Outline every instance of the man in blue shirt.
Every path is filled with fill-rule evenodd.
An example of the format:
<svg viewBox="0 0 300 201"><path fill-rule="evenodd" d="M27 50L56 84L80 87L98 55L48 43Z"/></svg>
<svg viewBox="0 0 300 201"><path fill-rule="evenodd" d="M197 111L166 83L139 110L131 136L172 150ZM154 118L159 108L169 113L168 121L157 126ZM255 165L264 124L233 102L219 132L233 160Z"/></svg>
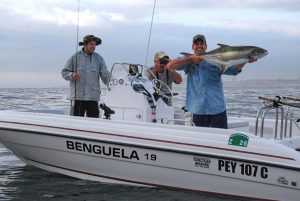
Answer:
<svg viewBox="0 0 300 201"><path fill-rule="evenodd" d="M199 55L205 54L207 47L206 40L203 35L197 35L193 37L193 41L192 48L195 54L190 56L173 60L166 66L171 69L184 70L187 75L186 105L185 108L193 114L193 121L196 126L207 127L228 128L227 121L226 107L220 69L216 66L208 63L202 60ZM241 64L237 65L231 66L223 74L232 75L236 75L240 73L245 64ZM250 63L256 60L252 57L248 59Z"/></svg>

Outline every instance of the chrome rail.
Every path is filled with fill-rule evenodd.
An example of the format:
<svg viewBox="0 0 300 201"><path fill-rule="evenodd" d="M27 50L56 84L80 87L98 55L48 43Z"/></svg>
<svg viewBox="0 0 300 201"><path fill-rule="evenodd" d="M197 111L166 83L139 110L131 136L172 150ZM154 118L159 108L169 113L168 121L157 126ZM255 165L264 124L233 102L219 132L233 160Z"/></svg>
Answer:
<svg viewBox="0 0 300 201"><path fill-rule="evenodd" d="M296 116L294 116L295 109L298 108L300 109L300 99L296 97L287 96L283 96L282 99L283 99L283 103L289 106L287 109L287 111L285 117L284 135L284 137L288 138L292 138L292 133L293 123L294 123L296 127L300 130L300 125L299 127L298 122L300 121L299 117L297 120ZM288 130L288 120L289 122L289 133ZM294 101L291 103L287 101L289 101Z"/></svg>
<svg viewBox="0 0 300 201"><path fill-rule="evenodd" d="M292 133L293 123L294 123L300 131L300 127L296 121L300 121L300 119L296 120L294 116L293 116L295 107L296 108L300 108L300 104L294 104L286 101L289 100L296 101L300 101L300 99L292 97L282 97L283 101L282 100L281 102L281 97L277 96L273 99L272 99L264 97L258 97L259 99L264 101L263 102L264 106L258 110L256 117L255 127L255 131L254 134L258 137L259 123L260 118L261 120L259 136L263 138L264 132L264 123L265 117L268 112L272 110L275 110L275 129L274 134L273 136L274 140L281 140L284 138L292 138ZM279 116L280 114L280 134L278 138L278 136ZM288 130L288 120L289 122L289 134L287 134ZM285 113L284 107L287 107L286 111Z"/></svg>

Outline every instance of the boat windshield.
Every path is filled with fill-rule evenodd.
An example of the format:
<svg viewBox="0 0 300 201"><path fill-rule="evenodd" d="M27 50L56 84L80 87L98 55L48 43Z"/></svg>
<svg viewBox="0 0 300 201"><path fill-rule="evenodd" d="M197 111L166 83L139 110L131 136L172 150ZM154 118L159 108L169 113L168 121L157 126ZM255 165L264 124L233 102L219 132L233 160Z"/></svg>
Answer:
<svg viewBox="0 0 300 201"><path fill-rule="evenodd" d="M110 83L112 83L121 79L130 78L143 78L148 79L149 73L153 73L152 72L147 66L140 64L121 63L114 63L113 68L112 66L111 72ZM110 85L108 85L108 89L110 89Z"/></svg>

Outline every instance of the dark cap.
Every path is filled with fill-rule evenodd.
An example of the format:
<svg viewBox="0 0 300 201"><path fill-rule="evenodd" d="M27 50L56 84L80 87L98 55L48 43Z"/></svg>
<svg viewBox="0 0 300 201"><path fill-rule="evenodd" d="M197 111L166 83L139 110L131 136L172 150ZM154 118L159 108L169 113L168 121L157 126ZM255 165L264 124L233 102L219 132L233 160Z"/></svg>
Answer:
<svg viewBox="0 0 300 201"><path fill-rule="evenodd" d="M194 42L200 39L202 42L206 43L206 40L204 36L199 34L197 36L196 34L193 38L193 43L196 43Z"/></svg>
<svg viewBox="0 0 300 201"><path fill-rule="evenodd" d="M93 35L86 35L83 39L83 41L81 42L79 42L79 46L82 46L86 44L91 41L95 41L96 43L96 45L100 45L102 42L102 40L100 38L96 37Z"/></svg>

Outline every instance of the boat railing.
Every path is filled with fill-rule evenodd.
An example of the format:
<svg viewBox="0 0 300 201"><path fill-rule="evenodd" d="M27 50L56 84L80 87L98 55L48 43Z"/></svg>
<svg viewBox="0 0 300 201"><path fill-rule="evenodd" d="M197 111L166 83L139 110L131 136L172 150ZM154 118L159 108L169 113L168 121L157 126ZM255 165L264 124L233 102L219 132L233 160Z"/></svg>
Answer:
<svg viewBox="0 0 300 201"><path fill-rule="evenodd" d="M297 109L299 110L300 108L300 99L296 97L287 96L283 96L282 99L284 104L288 106L286 112L285 116L284 129L284 136L288 138L292 138L292 133L293 123L300 131L300 127L298 123L300 122L300 118L295 114ZM289 127L288 125L289 123Z"/></svg>
<svg viewBox="0 0 300 201"><path fill-rule="evenodd" d="M265 117L270 111L275 110L275 129L273 137L276 140L281 140L284 138L292 138L292 134L293 122L300 131L300 125L299 127L298 123L300 120L295 118L294 113L295 108L300 108L300 104L299 103L295 103L295 101L300 101L300 99L289 97L283 97L277 96L273 99L265 97L258 97L259 99L264 101L263 102L264 106L258 110L256 117L255 127L255 131L254 134L263 137L264 133L264 125ZM279 116L280 118L280 134L278 138L278 136ZM258 134L259 126L259 120L261 120L260 125L260 131ZM287 134L288 132L288 120L289 122L289 134ZM293 103L290 102L292 99Z"/></svg>

